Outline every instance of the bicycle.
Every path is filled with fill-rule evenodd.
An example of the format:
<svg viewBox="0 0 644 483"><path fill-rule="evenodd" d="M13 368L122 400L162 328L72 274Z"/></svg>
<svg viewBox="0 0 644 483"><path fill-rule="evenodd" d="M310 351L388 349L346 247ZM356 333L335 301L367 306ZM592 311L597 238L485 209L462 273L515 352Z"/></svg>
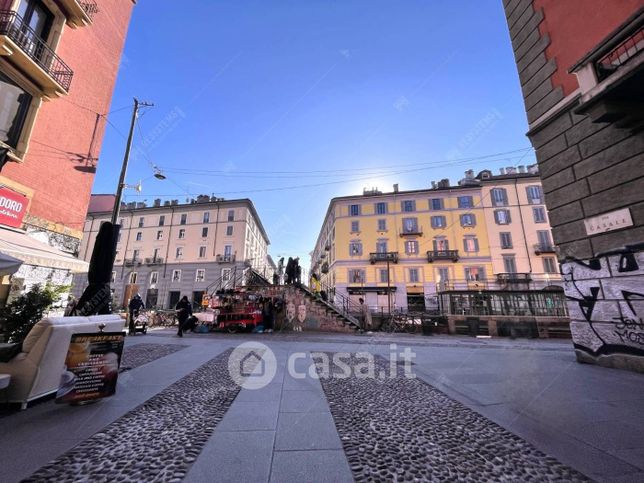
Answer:
<svg viewBox="0 0 644 483"><path fill-rule="evenodd" d="M152 321L153 326L167 327L171 327L177 324L176 311L164 311L158 310L153 314Z"/></svg>

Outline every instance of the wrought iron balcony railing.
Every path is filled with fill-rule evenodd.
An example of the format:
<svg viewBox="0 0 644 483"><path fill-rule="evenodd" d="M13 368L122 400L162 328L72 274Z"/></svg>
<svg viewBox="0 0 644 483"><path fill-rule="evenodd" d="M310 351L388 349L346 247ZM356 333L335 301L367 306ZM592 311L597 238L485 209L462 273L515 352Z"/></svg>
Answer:
<svg viewBox="0 0 644 483"><path fill-rule="evenodd" d="M553 245L549 244L543 244L539 243L534 245L534 251L537 255L545 253L556 253L556 249Z"/></svg>
<svg viewBox="0 0 644 483"><path fill-rule="evenodd" d="M128 267L136 266L140 266L142 264L142 260L139 258L135 258L124 259L124 265Z"/></svg>
<svg viewBox="0 0 644 483"><path fill-rule="evenodd" d="M233 255L216 255L216 262L221 263L231 263L235 262L237 256Z"/></svg>
<svg viewBox="0 0 644 483"><path fill-rule="evenodd" d="M399 257L397 252L374 252L370 254L370 264L374 264L378 262L385 262L398 263Z"/></svg>
<svg viewBox="0 0 644 483"><path fill-rule="evenodd" d="M436 260L452 260L453 262L457 262L459 258L459 250L433 250L427 252L427 258L430 263Z"/></svg>
<svg viewBox="0 0 644 483"><path fill-rule="evenodd" d="M531 282L532 278L531 279L531 274L527 273L497 273L497 281L500 283L527 283Z"/></svg>
<svg viewBox="0 0 644 483"><path fill-rule="evenodd" d="M88 17L89 17L92 21L95 14L98 13L98 7L95 1L91 0L83 0L79 2L81 3L80 4L83 9Z"/></svg>
<svg viewBox="0 0 644 483"><path fill-rule="evenodd" d="M638 53L644 50L644 15L637 26L636 24L634 31L625 32L621 38L619 36L615 41L616 45L602 57L595 62L595 69L599 81L603 80L609 76L625 64L637 56Z"/></svg>
<svg viewBox="0 0 644 483"><path fill-rule="evenodd" d="M159 257L149 257L151 258L146 258L145 261L146 265L159 265L163 264L164 260L163 258Z"/></svg>
<svg viewBox="0 0 644 483"><path fill-rule="evenodd" d="M56 54L17 13L13 11L0 10L0 35L6 36L22 50L29 58L58 84L64 91L68 92L73 78L73 71Z"/></svg>
<svg viewBox="0 0 644 483"><path fill-rule="evenodd" d="M423 235L423 231L422 227L414 227L412 228L403 228L400 232L400 237L411 236L421 236Z"/></svg>

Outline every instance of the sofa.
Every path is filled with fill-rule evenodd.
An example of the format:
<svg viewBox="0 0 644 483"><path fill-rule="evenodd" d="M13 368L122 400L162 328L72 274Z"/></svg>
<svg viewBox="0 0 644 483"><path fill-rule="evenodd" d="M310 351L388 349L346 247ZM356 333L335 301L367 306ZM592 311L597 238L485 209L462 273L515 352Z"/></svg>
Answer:
<svg viewBox="0 0 644 483"><path fill-rule="evenodd" d="M59 386L61 377L64 371L65 362L72 334L99 332L99 324L105 324L104 332L122 332L124 328L124 320L117 315L101 315L88 317L58 317L46 318L35 324L25 339L22 346L22 352L5 363L0 363L0 374L7 374L11 376L10 384L0 395L0 401L11 403L20 403L23 410L29 402L56 392Z"/></svg>

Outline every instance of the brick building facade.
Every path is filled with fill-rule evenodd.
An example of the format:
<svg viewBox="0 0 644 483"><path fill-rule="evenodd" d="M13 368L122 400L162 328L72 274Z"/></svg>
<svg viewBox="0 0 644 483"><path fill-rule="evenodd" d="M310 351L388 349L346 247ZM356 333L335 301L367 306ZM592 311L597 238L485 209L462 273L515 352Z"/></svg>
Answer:
<svg viewBox="0 0 644 483"><path fill-rule="evenodd" d="M19 196L23 201L22 221L0 228L0 241L6 242L1 251L11 254L20 253L12 248L20 235L28 235L43 246L62 252L59 265L29 256L13 281L16 290L26 289L34 282L60 281L69 282L75 266L70 259L77 254L109 109L131 15L135 0L0 0L0 189L9 196ZM5 293L9 283L4 279Z"/></svg>
<svg viewBox="0 0 644 483"><path fill-rule="evenodd" d="M602 0L503 0L529 124L528 136L536 150L554 241L558 245L577 357L579 361L644 371L644 251L644 67L644 9L641 0L606 1Z"/></svg>

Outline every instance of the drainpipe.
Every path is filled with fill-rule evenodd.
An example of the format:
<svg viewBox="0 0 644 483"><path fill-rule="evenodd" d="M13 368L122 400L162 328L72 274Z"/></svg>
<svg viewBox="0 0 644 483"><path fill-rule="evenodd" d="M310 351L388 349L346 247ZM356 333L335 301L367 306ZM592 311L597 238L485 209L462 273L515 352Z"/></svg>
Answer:
<svg viewBox="0 0 644 483"><path fill-rule="evenodd" d="M517 205L519 209L519 212L524 243L529 266L529 272L531 275L533 271L532 269L531 258L526 235L521 206L518 193L517 178L515 178L514 181L515 193L517 200Z"/></svg>

